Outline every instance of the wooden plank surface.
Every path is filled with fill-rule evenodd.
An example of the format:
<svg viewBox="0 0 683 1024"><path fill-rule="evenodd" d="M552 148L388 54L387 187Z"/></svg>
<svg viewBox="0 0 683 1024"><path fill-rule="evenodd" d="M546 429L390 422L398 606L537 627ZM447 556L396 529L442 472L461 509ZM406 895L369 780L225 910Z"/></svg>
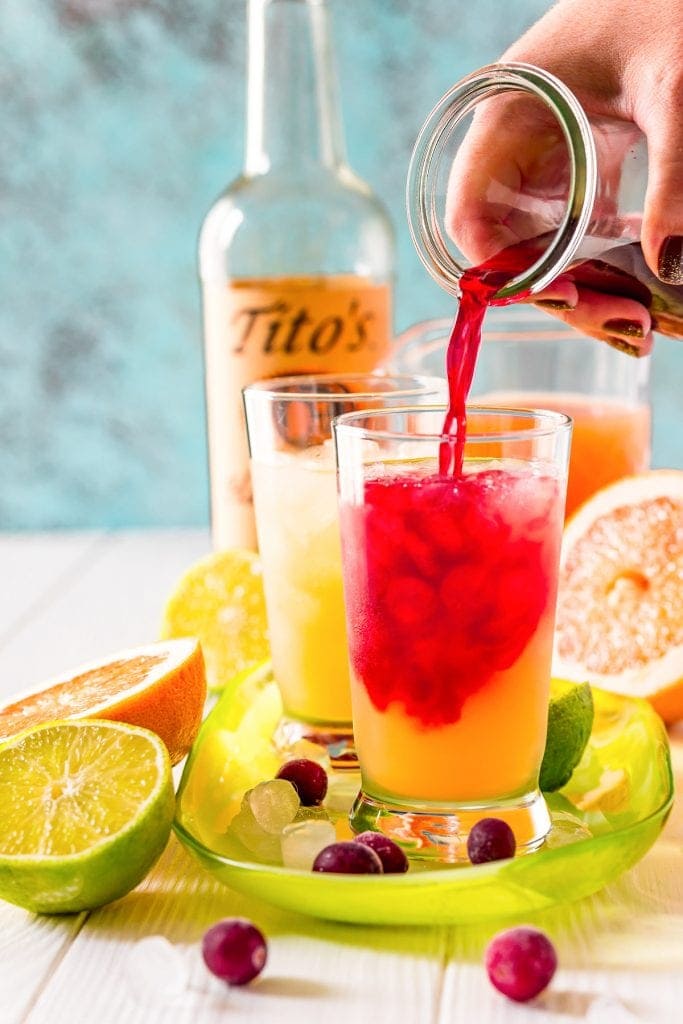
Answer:
<svg viewBox="0 0 683 1024"><path fill-rule="evenodd" d="M21 543L19 556L12 556L10 544L7 571L8 588L20 590L25 613L8 622L0 648L0 697L77 667L84 662L104 657L126 647L157 640L164 604L176 580L189 564L209 551L209 534L200 530L118 533L88 537L78 545L78 536L57 538L55 556L51 556L50 538L38 537L34 545ZM32 604L24 590L32 579L40 596ZM49 581L45 582L43 566L48 563ZM72 556L69 564L65 562L69 550ZM0 558L8 552L0 547Z"/></svg>
<svg viewBox="0 0 683 1024"><path fill-rule="evenodd" d="M600 1024L670 1024L679 1018L683 995L683 810L678 803L660 841L634 870L594 898L532 918L557 943L561 967L552 988L532 1009L507 1002L491 989L481 965L484 946L497 927L375 929L330 923L289 914L222 888L207 875L174 839L147 880L124 899L93 913L60 919L39 918L0 902L0 1021L5 1024L205 1024L232 1020L265 1024L344 1024L348 1021L417 1024L574 1024L582 1018ZM164 598L183 569L208 549L208 536L200 531L0 539L0 560L17 600L3 596L0 642L0 693L38 680L119 648L155 639ZM260 981L248 989L229 991L209 976L199 957L199 939L208 924L233 913L252 917L269 937L269 963ZM167 940L172 969L155 974L145 942L157 935ZM677 779L683 783L683 727L672 733ZM150 977L140 980L139 964L150 961ZM177 975L187 971L187 983L177 992Z"/></svg>

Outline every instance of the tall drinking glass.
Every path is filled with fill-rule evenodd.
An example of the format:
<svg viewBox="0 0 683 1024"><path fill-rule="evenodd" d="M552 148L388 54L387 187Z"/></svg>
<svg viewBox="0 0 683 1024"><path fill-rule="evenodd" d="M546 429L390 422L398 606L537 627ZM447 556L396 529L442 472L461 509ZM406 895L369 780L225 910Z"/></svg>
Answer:
<svg viewBox="0 0 683 1024"><path fill-rule="evenodd" d="M410 408L344 415L335 422L344 580L351 670L354 731L363 787L350 816L354 830L379 829L420 855L464 860L468 831L478 818L493 816L509 821L521 852L537 847L549 829L549 815L537 783L544 750L559 559L571 422L557 412L469 409L463 471L458 477L438 473L444 408Z"/></svg>
<svg viewBox="0 0 683 1024"><path fill-rule="evenodd" d="M274 674L282 693L285 716L277 738L285 746L303 738L327 746L335 766L356 767L352 730L349 675L342 584L332 420L340 413L386 406L444 400L445 381L417 376L366 374L335 374L277 378L255 383L244 390L257 533L262 564Z"/></svg>
<svg viewBox="0 0 683 1024"><path fill-rule="evenodd" d="M620 478L649 469L651 446L651 417L649 401L650 357L636 359L578 333L565 324L530 306L516 306L488 310L469 400L479 405L542 408L560 411L573 418L573 431L566 506L568 516L598 489ZM414 325L398 337L391 363L398 372L442 373L452 321L437 319Z"/></svg>

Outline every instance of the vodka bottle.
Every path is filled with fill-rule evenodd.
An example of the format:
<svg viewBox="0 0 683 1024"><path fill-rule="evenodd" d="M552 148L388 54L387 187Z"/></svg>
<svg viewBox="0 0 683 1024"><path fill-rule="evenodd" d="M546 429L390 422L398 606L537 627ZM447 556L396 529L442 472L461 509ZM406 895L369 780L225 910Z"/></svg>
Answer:
<svg viewBox="0 0 683 1024"><path fill-rule="evenodd" d="M381 203L347 165L326 0L249 0L246 147L244 169L210 209L201 230L199 256L202 290L213 541L216 547L256 547L247 450L241 387L256 380L286 374L372 370L386 357L391 335L391 283L394 247L392 227Z"/></svg>

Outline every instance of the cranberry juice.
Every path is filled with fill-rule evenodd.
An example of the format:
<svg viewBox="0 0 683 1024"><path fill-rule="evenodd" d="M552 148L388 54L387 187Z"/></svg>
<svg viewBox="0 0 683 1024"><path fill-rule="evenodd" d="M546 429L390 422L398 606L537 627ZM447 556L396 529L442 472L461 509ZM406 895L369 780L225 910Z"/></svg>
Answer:
<svg viewBox="0 0 683 1024"><path fill-rule="evenodd" d="M367 476L361 504L342 503L341 509L355 738L365 781L375 794L426 801L484 800L533 789L544 748L549 677L563 505L560 485L552 475L538 475L525 465L479 465L457 477L408 469L399 474Z"/></svg>
<svg viewBox="0 0 683 1024"><path fill-rule="evenodd" d="M563 489L553 473L525 462L490 458L464 461L466 434L465 402L474 371L485 309L510 272L496 267L469 272L463 281L463 293L447 356L450 399L437 461L404 462L392 470L392 462L366 468L362 494L340 502L354 710L354 732L366 789L397 800L429 802L485 801L534 790L544 747L560 539L563 514Z"/></svg>

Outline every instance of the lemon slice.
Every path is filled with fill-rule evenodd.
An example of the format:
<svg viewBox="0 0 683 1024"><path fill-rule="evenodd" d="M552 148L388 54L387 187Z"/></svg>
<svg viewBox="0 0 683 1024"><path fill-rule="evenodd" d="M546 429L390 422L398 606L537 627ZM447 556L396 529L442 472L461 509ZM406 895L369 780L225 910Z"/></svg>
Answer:
<svg viewBox="0 0 683 1024"><path fill-rule="evenodd" d="M212 554L191 566L179 581L165 608L161 632L162 639L194 636L200 640L204 654L208 688L221 691L228 681L263 662L269 655L264 595L260 563L254 551L231 549Z"/></svg>
<svg viewBox="0 0 683 1024"><path fill-rule="evenodd" d="M94 908L126 894L140 882L166 846L174 811L174 796L169 756L163 741L150 731L118 722L82 720L49 723L15 737L0 748L0 898L37 912L50 913L71 912Z"/></svg>
<svg viewBox="0 0 683 1024"><path fill-rule="evenodd" d="M185 767L178 792L178 817L182 824L211 848L220 850L229 824L239 809L244 792L265 779L273 777L281 764L271 738L282 714L282 703L278 687L273 678L271 662L264 663L235 677L225 689L202 726Z"/></svg>

